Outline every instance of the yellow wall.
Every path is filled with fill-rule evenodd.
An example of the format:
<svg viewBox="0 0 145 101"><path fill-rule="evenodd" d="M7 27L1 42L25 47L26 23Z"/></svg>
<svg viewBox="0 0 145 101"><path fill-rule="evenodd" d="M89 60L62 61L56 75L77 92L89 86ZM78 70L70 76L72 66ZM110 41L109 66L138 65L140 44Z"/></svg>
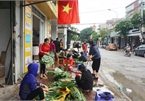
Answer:
<svg viewBox="0 0 145 101"><path fill-rule="evenodd" d="M25 10L24 13L25 11L24 22L24 72L27 72L27 68L28 64L32 61L32 10L31 6L26 6L24 10Z"/></svg>
<svg viewBox="0 0 145 101"><path fill-rule="evenodd" d="M57 19L58 17L58 10L57 6L56 6L51 2L53 1L47 1L49 2L45 2L36 4L37 7L46 15L48 19ZM26 0L30 3L37 2L42 1L40 0L34 0L36 1L32 0Z"/></svg>
<svg viewBox="0 0 145 101"><path fill-rule="evenodd" d="M27 64L28 62L32 62L32 13L32 9L28 8L32 6L25 6L24 23L24 72L27 72ZM47 1L49 2L39 3L35 5L47 16L47 21L46 19L47 24L45 24L45 29L47 26L47 30L48 32L46 37L51 37L51 25L49 21L51 19L57 19L58 17L58 0L55 6L52 2L53 1ZM26 0L27 3L32 3L42 1L40 0ZM30 15L31 16L29 19L28 15ZM27 26L26 24L27 22ZM31 28L28 28L29 27Z"/></svg>
<svg viewBox="0 0 145 101"><path fill-rule="evenodd" d="M51 32L51 25L52 24L48 23L48 36L50 36Z"/></svg>

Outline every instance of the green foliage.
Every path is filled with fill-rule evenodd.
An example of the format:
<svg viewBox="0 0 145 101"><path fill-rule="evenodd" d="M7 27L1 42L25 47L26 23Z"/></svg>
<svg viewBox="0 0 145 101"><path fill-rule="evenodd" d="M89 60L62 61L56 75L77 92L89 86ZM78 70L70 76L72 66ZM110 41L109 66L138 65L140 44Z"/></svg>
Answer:
<svg viewBox="0 0 145 101"><path fill-rule="evenodd" d="M93 32L92 35L92 39L93 41L97 41L100 36L101 38L101 35L96 33L97 32Z"/></svg>
<svg viewBox="0 0 145 101"><path fill-rule="evenodd" d="M109 36L110 31L108 30L98 29L100 30L100 34L102 38L104 38L108 36Z"/></svg>
<svg viewBox="0 0 145 101"><path fill-rule="evenodd" d="M79 40L79 36L75 34L71 34L71 38L69 39L74 40ZM73 27L70 27L71 30L76 32L79 31L78 29L72 26Z"/></svg>
<svg viewBox="0 0 145 101"><path fill-rule="evenodd" d="M84 42L88 41L89 38L92 33L93 32L92 27L87 28L83 29L80 33L80 40Z"/></svg>
<svg viewBox="0 0 145 101"><path fill-rule="evenodd" d="M141 14L142 13L138 12L136 13L135 13L131 19L131 23L133 24L133 27L139 28L141 23L140 19L141 21Z"/></svg>
<svg viewBox="0 0 145 101"><path fill-rule="evenodd" d="M72 26L72 27L69 28L73 31L77 31L75 32L80 31L78 29Z"/></svg>
<svg viewBox="0 0 145 101"><path fill-rule="evenodd" d="M79 38L77 37L79 36L75 34L71 34L71 40L78 40Z"/></svg>
<svg viewBox="0 0 145 101"><path fill-rule="evenodd" d="M46 67L47 68L51 67L54 63L54 53L52 51L48 57L48 55L44 55L41 59L40 61L43 65L44 63Z"/></svg>
<svg viewBox="0 0 145 101"><path fill-rule="evenodd" d="M82 93L83 92L81 92L74 86L70 88L71 92L72 99L70 100L79 101L86 101L86 99Z"/></svg>
<svg viewBox="0 0 145 101"><path fill-rule="evenodd" d="M141 25L141 12L140 11L136 13L132 16L131 21L132 24L134 25L132 26L139 29ZM143 24L145 27L145 17L143 19L144 23ZM145 11L144 9L144 13L143 16L145 16Z"/></svg>
<svg viewBox="0 0 145 101"><path fill-rule="evenodd" d="M124 20L120 22L115 26L115 31L119 33L118 34L122 37L127 38L128 32L129 30L133 28L133 23L132 25L131 21L127 20Z"/></svg>
<svg viewBox="0 0 145 101"><path fill-rule="evenodd" d="M57 67L57 69L56 67L54 71L49 71L48 70L47 75L52 76L54 76L55 81L56 80L69 77L70 73L69 75L69 72L67 72Z"/></svg>

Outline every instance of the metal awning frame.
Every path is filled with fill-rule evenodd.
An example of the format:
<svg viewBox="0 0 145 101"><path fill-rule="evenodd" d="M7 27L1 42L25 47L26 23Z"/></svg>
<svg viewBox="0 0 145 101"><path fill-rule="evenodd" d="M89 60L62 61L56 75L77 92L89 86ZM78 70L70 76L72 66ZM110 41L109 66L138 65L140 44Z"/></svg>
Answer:
<svg viewBox="0 0 145 101"><path fill-rule="evenodd" d="M141 35L141 33L137 33L135 34L128 34L128 36L131 36L129 37L133 36L137 36Z"/></svg>
<svg viewBox="0 0 145 101"><path fill-rule="evenodd" d="M73 34L80 35L80 33L79 33L68 29L66 30L72 34L73 32Z"/></svg>

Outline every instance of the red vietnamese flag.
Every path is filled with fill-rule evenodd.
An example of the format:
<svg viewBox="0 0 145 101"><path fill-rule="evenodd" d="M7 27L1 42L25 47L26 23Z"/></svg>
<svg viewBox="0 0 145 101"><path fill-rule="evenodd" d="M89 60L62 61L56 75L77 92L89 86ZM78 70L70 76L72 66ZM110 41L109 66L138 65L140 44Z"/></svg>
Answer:
<svg viewBox="0 0 145 101"><path fill-rule="evenodd" d="M58 24L67 24L80 23L79 15L78 4L78 0L58 0Z"/></svg>

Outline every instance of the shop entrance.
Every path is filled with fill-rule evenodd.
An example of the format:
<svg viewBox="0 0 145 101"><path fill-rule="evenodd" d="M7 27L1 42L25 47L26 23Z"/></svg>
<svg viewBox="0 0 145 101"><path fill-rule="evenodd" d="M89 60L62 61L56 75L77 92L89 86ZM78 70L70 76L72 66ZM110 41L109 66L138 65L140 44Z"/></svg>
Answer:
<svg viewBox="0 0 145 101"><path fill-rule="evenodd" d="M39 19L35 16L33 14L33 46L39 46L39 45L40 39L39 41L40 35L40 19Z"/></svg>
<svg viewBox="0 0 145 101"><path fill-rule="evenodd" d="M33 44L32 42L33 47L33 51L32 56L33 54L33 60L38 60L39 59L38 54L39 50L40 36L40 19L39 19L35 16L33 14Z"/></svg>
<svg viewBox="0 0 145 101"><path fill-rule="evenodd" d="M33 44L32 42L33 48L33 54L32 52L33 56L33 60L37 60L38 62L39 59L38 54L39 50L39 46L41 42L42 43L45 37L44 28L44 21L37 15L33 13Z"/></svg>
<svg viewBox="0 0 145 101"><path fill-rule="evenodd" d="M12 62L12 36L11 38L13 31L12 29L14 28L13 25L13 21L11 20L14 16L12 15L14 15L13 6L14 3L9 1L0 1L0 84L6 83L8 84L12 84L13 82L13 81L11 77L12 77L12 69L9 68L13 65L11 64Z"/></svg>

